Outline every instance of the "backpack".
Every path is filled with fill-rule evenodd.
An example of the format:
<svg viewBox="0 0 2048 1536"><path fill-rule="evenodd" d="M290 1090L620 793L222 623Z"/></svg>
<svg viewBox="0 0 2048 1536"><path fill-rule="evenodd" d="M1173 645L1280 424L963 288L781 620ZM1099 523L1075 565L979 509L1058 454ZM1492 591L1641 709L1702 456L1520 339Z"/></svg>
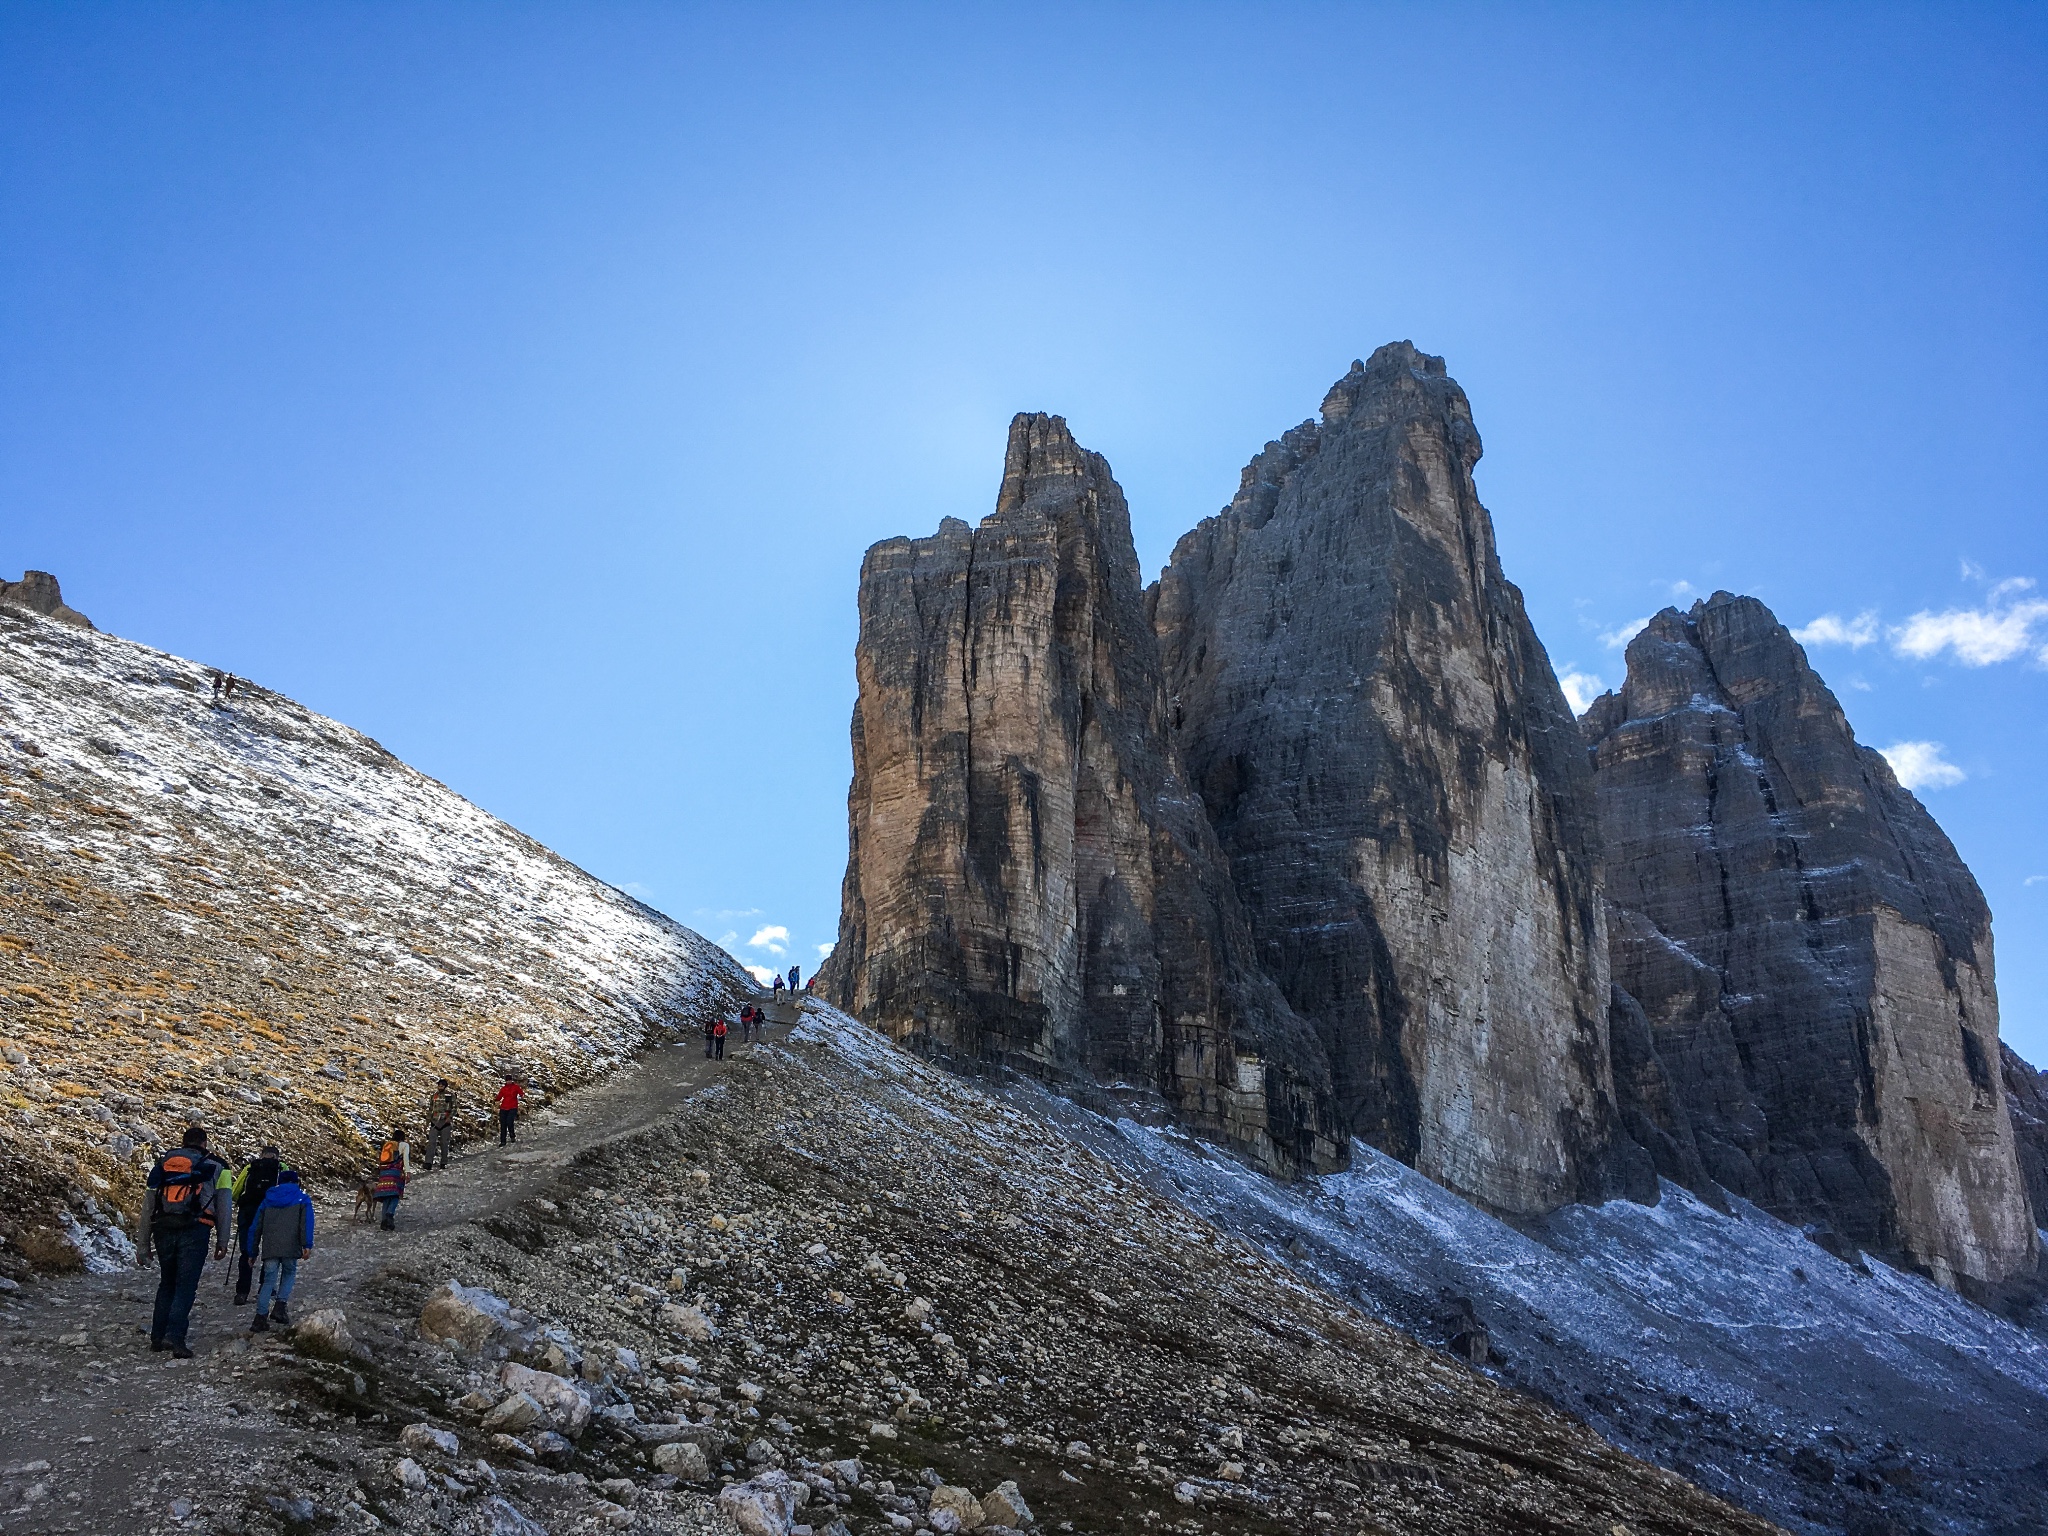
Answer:
<svg viewBox="0 0 2048 1536"><path fill-rule="evenodd" d="M181 1148L167 1153L159 1160L151 1193L152 1226L181 1229L212 1220L212 1207L220 1164L201 1150Z"/></svg>
<svg viewBox="0 0 2048 1536"><path fill-rule="evenodd" d="M400 1143L393 1141L386 1141L380 1150L379 1159L379 1169L401 1167L403 1159Z"/></svg>

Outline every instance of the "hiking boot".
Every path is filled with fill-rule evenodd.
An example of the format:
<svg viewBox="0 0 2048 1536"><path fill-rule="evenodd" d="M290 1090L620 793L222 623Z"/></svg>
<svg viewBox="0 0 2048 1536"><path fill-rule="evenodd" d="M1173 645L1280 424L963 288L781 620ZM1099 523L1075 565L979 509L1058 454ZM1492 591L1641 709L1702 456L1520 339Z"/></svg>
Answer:
<svg viewBox="0 0 2048 1536"><path fill-rule="evenodd" d="M234 1306L248 1305L251 1301L251 1296L246 1293L237 1292L233 1299Z"/></svg>
<svg viewBox="0 0 2048 1536"><path fill-rule="evenodd" d="M194 1358L193 1352L183 1343L170 1346L170 1353L174 1359L185 1360Z"/></svg>
<svg viewBox="0 0 2048 1536"><path fill-rule="evenodd" d="M252 1334L269 1332L271 1325L271 1319L267 1314L257 1313L253 1318L249 1329Z"/></svg>
<svg viewBox="0 0 2048 1536"><path fill-rule="evenodd" d="M388 1231L395 1231L395 1218L387 1216L381 1220L380 1225L381 1230Z"/></svg>
<svg viewBox="0 0 2048 1536"><path fill-rule="evenodd" d="M163 1352L168 1346L165 1340L159 1337L151 1337L149 1344L150 1352Z"/></svg>
<svg viewBox="0 0 2048 1536"><path fill-rule="evenodd" d="M273 1302L269 1320L275 1325L281 1327L291 1326L287 1305L282 1301Z"/></svg>

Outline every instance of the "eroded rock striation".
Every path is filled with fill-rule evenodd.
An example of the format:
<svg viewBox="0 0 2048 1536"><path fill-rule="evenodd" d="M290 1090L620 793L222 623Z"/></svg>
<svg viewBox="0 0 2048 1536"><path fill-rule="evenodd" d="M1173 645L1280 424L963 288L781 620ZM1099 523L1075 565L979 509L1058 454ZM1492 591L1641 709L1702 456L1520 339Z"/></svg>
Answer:
<svg viewBox="0 0 2048 1536"><path fill-rule="evenodd" d="M976 528L949 517L932 538L887 540L870 550L862 567L849 857L838 945L820 981L828 996L901 1040L1006 1063L1046 1076L1155 1093L1185 1124L1233 1143L1276 1172L1336 1165L1345 1155L1322 1048L1259 969L1214 836L1170 749L1157 644L1148 621L1124 498L1103 458L1078 446L1060 417L1020 414L1012 424L997 509Z"/></svg>
<svg viewBox="0 0 2048 1536"><path fill-rule="evenodd" d="M1253 459L1230 506L1183 537L1153 595L1176 743L1226 854L1264 966L1324 1045L1345 1127L1486 1206L1521 1215L1621 1192L1656 1198L1648 1158L1616 1129L1609 1047L1609 981L1594 788L1572 716L1515 587L1505 579L1471 474L1481 449L1465 395L1437 359L1404 342L1382 347L1329 390L1318 421L1296 427Z"/></svg>
<svg viewBox="0 0 2048 1536"><path fill-rule="evenodd" d="M1596 701L1582 723L1596 763L1612 918L1613 981L1645 1014L1656 1057L1674 1092L1627 1108L1665 1133L1650 1146L1667 1176L1697 1182L1683 1150L1689 1143L1710 1179L1785 1218L1822 1228L1822 1237L1905 1261L1948 1283L1995 1283L2035 1265L2035 1228L2004 1098L1989 912L1979 888L1946 836L1877 752L1858 744L1841 709L1788 632L1758 600L1719 593L1684 613L1667 608L1629 645L1625 687Z"/></svg>

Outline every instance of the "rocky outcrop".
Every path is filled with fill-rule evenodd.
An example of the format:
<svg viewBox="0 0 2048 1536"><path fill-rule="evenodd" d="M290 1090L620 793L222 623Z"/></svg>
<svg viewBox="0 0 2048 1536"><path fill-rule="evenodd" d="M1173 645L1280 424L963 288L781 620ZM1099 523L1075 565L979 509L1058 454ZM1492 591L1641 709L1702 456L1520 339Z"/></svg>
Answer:
<svg viewBox="0 0 2048 1536"><path fill-rule="evenodd" d="M2016 1152L2037 1225L2048 1220L2048 1074L2035 1069L2008 1045L2001 1044L2002 1075L2008 1110L2013 1126Z"/></svg>
<svg viewBox="0 0 2048 1536"><path fill-rule="evenodd" d="M1712 1180L1787 1219L1817 1226L1824 1240L1870 1249L1921 1268L1946 1283L1994 1283L2034 1266L2037 1239L2003 1094L1989 913L1978 886L1944 834L1879 754L1858 744L1840 707L1785 628L1755 599L1719 593L1685 613L1664 610L1628 647L1626 686L1596 701L1582 723L1595 760L1612 902L1613 980L1645 1012L1656 1057L1674 1090L1660 1104L1638 1097L1627 1106L1681 1146L1689 1136Z"/></svg>
<svg viewBox="0 0 2048 1536"><path fill-rule="evenodd" d="M87 617L64 603L57 578L49 572L28 569L19 582L0 581L0 601L22 607L48 618L88 629L94 628Z"/></svg>
<svg viewBox="0 0 2048 1536"><path fill-rule="evenodd" d="M1318 421L1295 428L1253 459L1230 506L1182 538L1153 596L1176 743L1224 848L1264 966L1327 1052L1343 1126L1462 1194L1514 1215L1621 1192L1656 1198L1649 1160L1616 1128L1609 1046L1610 993L1593 784L1571 714L1515 587L1505 579L1471 474L1481 449L1465 396L1438 360L1404 342L1383 347L1329 390Z"/></svg>
<svg viewBox="0 0 2048 1536"><path fill-rule="evenodd" d="M1013 1065L1057 1080L1118 1086L1159 1100L1188 1126L1233 1143L1274 1171L1333 1166L1345 1156L1323 1048L1258 969L1217 843L1170 750L1156 641L1146 615L1124 498L1102 457L1078 447L1059 417L1020 414L1012 424L997 510L974 528L949 517L932 538L887 540L870 550L862 568L849 853L838 945L818 984L832 999L902 1041Z"/></svg>

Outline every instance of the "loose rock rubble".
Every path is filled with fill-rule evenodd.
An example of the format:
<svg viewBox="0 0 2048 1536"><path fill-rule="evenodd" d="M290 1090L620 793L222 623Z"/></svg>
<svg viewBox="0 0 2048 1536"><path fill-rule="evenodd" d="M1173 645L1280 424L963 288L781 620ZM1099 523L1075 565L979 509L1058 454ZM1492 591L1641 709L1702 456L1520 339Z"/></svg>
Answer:
<svg viewBox="0 0 2048 1536"><path fill-rule="evenodd" d="M425 1240L360 1295L347 1327L372 1345L374 1364L327 1365L265 1345L266 1377L306 1415L359 1436L346 1477L312 1478L301 1455L262 1476L318 1486L323 1509L358 1507L399 1528L514 1529L492 1498L551 1529L681 1529L722 1520L751 1536L1043 1531L1765 1531L1772 1529L1304 1286L1268 1257L1141 1188L1022 1111L906 1057L860 1025L818 1009L786 1048L762 1048L656 1128L585 1154L547 1192L482 1222Z"/></svg>

